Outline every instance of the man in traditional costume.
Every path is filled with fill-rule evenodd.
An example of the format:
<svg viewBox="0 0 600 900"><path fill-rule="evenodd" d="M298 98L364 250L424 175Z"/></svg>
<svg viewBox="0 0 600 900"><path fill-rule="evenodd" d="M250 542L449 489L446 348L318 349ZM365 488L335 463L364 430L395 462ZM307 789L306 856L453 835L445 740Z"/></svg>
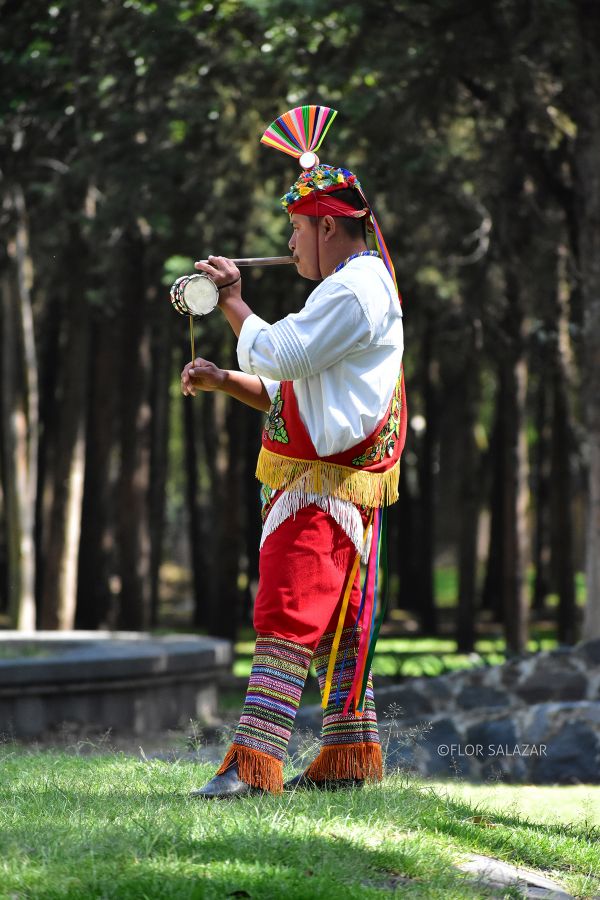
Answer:
<svg viewBox="0 0 600 900"><path fill-rule="evenodd" d="M283 762L311 659L316 667L323 707L322 747L316 759L285 787L336 789L382 778L382 761L370 669L374 646L383 614L375 615L383 510L397 499L399 461L406 433L406 409L402 371L403 336L401 307L391 265L378 225L355 176L344 168L320 165L315 154L319 118L336 113L325 107L306 107L286 113L266 131L262 141L277 146L292 133L298 138L294 150L305 170L282 200L293 227L289 244L300 276L319 282L302 309L271 325L252 312L242 299L240 273L231 260L217 256L195 266L211 276L219 289L219 306L238 338L237 355L241 372L225 371L200 358L187 365L182 374L182 393L219 389L267 413L256 475L263 484L263 527L254 618L257 640L245 704L234 739L215 777L192 796L214 798L283 790ZM380 253L366 248L366 223L374 229ZM360 583L360 559L367 563L362 593Z"/></svg>

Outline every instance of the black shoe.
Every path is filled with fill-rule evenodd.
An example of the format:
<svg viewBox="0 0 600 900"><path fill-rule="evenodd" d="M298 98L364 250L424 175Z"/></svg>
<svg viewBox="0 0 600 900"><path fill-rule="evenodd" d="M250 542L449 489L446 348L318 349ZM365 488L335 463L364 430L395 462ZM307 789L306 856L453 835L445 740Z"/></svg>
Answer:
<svg viewBox="0 0 600 900"><path fill-rule="evenodd" d="M364 779L353 778L351 779L337 779L318 781L314 781L303 773L300 774L291 779L284 784L284 790L289 791L293 791L298 789L311 790L328 790L332 791L339 790L345 790L353 788L361 789L364 784Z"/></svg>
<svg viewBox="0 0 600 900"><path fill-rule="evenodd" d="M237 764L235 763L223 773L215 775L206 785L199 789L192 791L189 796L193 798L210 799L222 799L260 794L265 793L262 789L253 787L240 779L238 775Z"/></svg>

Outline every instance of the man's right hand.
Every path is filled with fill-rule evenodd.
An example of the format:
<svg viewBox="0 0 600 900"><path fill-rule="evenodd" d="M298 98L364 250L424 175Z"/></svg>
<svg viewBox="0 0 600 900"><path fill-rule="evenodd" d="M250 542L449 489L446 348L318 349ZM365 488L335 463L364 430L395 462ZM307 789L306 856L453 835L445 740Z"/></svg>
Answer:
<svg viewBox="0 0 600 900"><path fill-rule="evenodd" d="M207 360L201 358L197 358L191 362L186 364L181 374L181 391L184 396L195 396L197 390L208 391L213 391L222 388L227 376L227 372L219 368L213 363Z"/></svg>

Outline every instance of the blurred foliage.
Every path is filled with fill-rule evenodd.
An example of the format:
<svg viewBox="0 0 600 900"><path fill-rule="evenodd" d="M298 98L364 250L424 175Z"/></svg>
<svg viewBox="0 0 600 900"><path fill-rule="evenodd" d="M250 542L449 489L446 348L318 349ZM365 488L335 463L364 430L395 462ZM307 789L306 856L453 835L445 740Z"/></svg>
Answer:
<svg viewBox="0 0 600 900"><path fill-rule="evenodd" d="M425 379L431 375L439 393L440 460L437 465L438 540L444 549L456 544L456 486L460 465L460 441L455 424L472 335L478 351L473 377L480 385L476 427L477 445L487 462L497 394L499 365L512 341L505 276L515 249L506 236L507 202L518 181L519 275L530 347L557 341L553 311L557 246L573 244L573 155L577 132L577 91L582 79L577 40L577 5L569 0L509 1L475 4L470 0L368 0L220 0L214 3L191 0L101 0L92 4L77 0L4 0L0 25L0 99L1 189L6 193L17 182L25 191L34 265L34 308L42 381L52 385L61 363L59 334L71 309L65 298L65 272L73 263L71 240L74 228L88 250L80 297L94 311L93 330L106 321L114 330L114 367L121 366L120 319L135 301L122 286L123 258L132 235L141 247L139 279L166 304L169 284L203 254L267 255L285 252L289 227L277 200L296 176L296 162L258 144L263 128L288 107L305 102L324 102L340 110L322 151L323 159L356 169L379 219L395 263L405 311L405 362L411 418L425 413ZM166 494L167 545L171 550L187 536L185 434L178 395L178 373L188 351L187 321L178 319L170 332L156 319L152 361L169 354L169 470ZM269 322L302 305L307 287L289 273L256 269L244 274L244 293L254 309ZM201 507L207 510L215 474L207 420L213 400L200 399L193 418L203 440L196 459ZM200 352L224 366L235 365L234 340L217 315L197 325ZM582 316L574 255L569 266L570 332L576 364L580 364ZM550 375L532 349L528 434L531 447L538 439L532 413L534 393ZM418 493L417 467L423 439L411 428L404 462L410 491ZM581 502L583 439L574 442L569 460L576 482L574 505ZM246 463L253 441L237 447L231 423L223 452ZM434 368L425 373L421 350L425 332L434 335ZM240 569L234 583L246 585L248 549L240 536ZM106 491L115 492L120 453L116 441ZM8 240L14 232L14 213L5 202L0 221ZM239 530L246 534L256 492L249 492ZM457 593L450 581L437 590L440 606ZM155 314L150 300L137 311L141 318ZM213 510L215 533L228 509ZM92 339L89 374L93 384L95 344ZM126 389L127 380L111 387L116 397ZM114 559L106 581L119 568Z"/></svg>

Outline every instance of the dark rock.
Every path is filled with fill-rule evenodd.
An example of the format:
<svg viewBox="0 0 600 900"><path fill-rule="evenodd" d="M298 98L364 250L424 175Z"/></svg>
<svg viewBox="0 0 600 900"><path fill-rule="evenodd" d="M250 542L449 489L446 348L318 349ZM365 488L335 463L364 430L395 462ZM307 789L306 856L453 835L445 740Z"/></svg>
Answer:
<svg viewBox="0 0 600 900"><path fill-rule="evenodd" d="M522 676L522 665L523 661L520 659L511 659L503 664L500 668L500 676L501 684L508 690L512 691Z"/></svg>
<svg viewBox="0 0 600 900"><path fill-rule="evenodd" d="M514 687L514 692L527 703L534 704L549 701L564 701L585 699L587 687L585 676L574 667L573 663L566 660L559 660L546 657L540 659L538 664L528 678L520 684Z"/></svg>
<svg viewBox="0 0 600 900"><path fill-rule="evenodd" d="M464 688L458 695L456 699L456 707L464 709L474 709L484 707L504 707L509 705L509 699L506 693L491 687L470 685Z"/></svg>
<svg viewBox="0 0 600 900"><path fill-rule="evenodd" d="M495 780L500 779L510 781L519 780L525 773L526 767L515 751L518 741L514 722L507 716L494 720L483 720L472 725L466 733L465 742L466 746L473 747L473 756L480 766L479 775L482 780Z"/></svg>
<svg viewBox="0 0 600 900"><path fill-rule="evenodd" d="M495 748L508 746L513 747L517 742L517 737L515 727L511 718L506 716L495 720L484 720L476 723L467 729L465 742L485 748L484 757L497 754L495 750L489 750L490 746Z"/></svg>
<svg viewBox="0 0 600 900"><path fill-rule="evenodd" d="M600 666L600 638L579 644L573 649L574 654L584 660L588 664L594 666Z"/></svg>
<svg viewBox="0 0 600 900"><path fill-rule="evenodd" d="M532 759L530 770L533 782L540 784L554 784L600 783L600 741L594 732L585 722L566 722L558 733L549 738L545 752Z"/></svg>
<svg viewBox="0 0 600 900"><path fill-rule="evenodd" d="M464 749L461 737L452 719L448 718L442 718L432 724L431 730L425 735L420 747L420 752L427 757L427 774L432 776L465 775L469 773L470 766L469 757L464 754Z"/></svg>
<svg viewBox="0 0 600 900"><path fill-rule="evenodd" d="M412 718L435 712L432 704L427 696L409 686L400 686L396 688L387 688L379 691L375 690L375 701L378 713L381 717L398 718Z"/></svg>

